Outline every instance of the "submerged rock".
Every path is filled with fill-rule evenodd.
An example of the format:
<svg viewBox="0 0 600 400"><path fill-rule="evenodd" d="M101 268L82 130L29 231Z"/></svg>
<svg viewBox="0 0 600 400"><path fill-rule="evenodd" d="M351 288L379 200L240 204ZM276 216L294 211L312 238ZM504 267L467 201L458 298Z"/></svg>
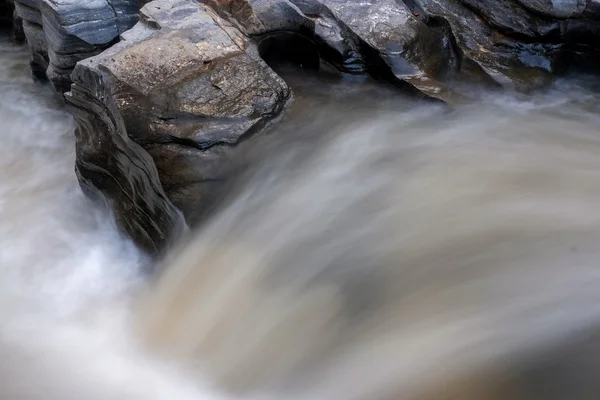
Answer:
<svg viewBox="0 0 600 400"><path fill-rule="evenodd" d="M127 231L146 248L160 248L169 237L178 217L171 201L182 210L189 221L194 222L206 204L206 199L222 181L228 164L229 148L255 132L280 113L291 94L286 84L259 57L255 47L250 41L223 21L222 26L217 23L218 17L197 3L187 0L155 0L141 10L139 23L132 29L124 33L120 42L98 55L79 62L74 70L72 92L66 95L67 103L74 109L77 121L77 162L78 172L84 184L96 188L108 198Z"/></svg>

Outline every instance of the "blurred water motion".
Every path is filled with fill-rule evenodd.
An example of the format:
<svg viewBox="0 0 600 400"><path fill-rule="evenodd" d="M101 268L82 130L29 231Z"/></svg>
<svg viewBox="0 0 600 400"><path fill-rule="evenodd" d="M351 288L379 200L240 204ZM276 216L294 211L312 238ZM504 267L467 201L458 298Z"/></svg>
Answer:
<svg viewBox="0 0 600 400"><path fill-rule="evenodd" d="M337 400L595 400L600 398L600 342L597 335L600 319L600 178L599 98L591 80L562 80L550 91L525 100L506 95L483 95L480 103L451 111L437 105L417 103L368 83L334 81L309 75L285 76L298 86L296 103L286 118L239 153L258 163L239 178L210 219L163 262L161 274L148 280L138 272L146 261L116 230L107 213L84 200L73 175L72 120L53 103L47 90L28 80L24 50L0 44L0 124L3 142L0 151L0 400L244 399Z"/></svg>
<svg viewBox="0 0 600 400"><path fill-rule="evenodd" d="M524 390L513 381L540 368L536 364L554 356L560 344L577 340L600 322L600 212L600 141L595 114L579 115L582 108L554 92L527 111L503 98L452 113L430 106L420 106L404 113L398 111L347 124L335 107L320 109L327 120L336 119L337 127L311 142L281 152L244 179L244 186L205 227L166 264L164 273L149 290L141 311L142 329L151 344L167 355L186 362L240 396L271 391L284 398L321 399L392 399L431 396L486 399L508 390ZM600 361L592 345L583 359L551 366L569 371L526 382L529 399L547 399L557 395L557 379L569 388L566 398L597 398L595 378L574 385L571 368L581 362L592 362L596 372ZM313 138L318 127L309 121L285 134ZM495 387L510 378L505 388Z"/></svg>

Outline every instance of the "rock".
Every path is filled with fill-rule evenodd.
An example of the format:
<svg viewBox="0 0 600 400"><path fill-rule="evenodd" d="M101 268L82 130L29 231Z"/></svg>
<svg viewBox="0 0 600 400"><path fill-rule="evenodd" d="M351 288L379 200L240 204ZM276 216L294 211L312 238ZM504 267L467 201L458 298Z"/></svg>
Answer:
<svg viewBox="0 0 600 400"><path fill-rule="evenodd" d="M554 77L568 66L573 53L577 51L579 45L587 41L596 41L600 34L597 23L591 21L583 15L590 0L470 0L454 1L416 0L428 15L446 21L451 27L455 40L463 55L463 60L468 60L475 64L496 82L507 88L523 91L547 85ZM598 46L592 52L598 52Z"/></svg>
<svg viewBox="0 0 600 400"><path fill-rule="evenodd" d="M26 39L23 27L23 20L19 16L17 12L14 8L14 3L11 3L13 6L11 37L14 42L18 44L24 44L26 41Z"/></svg>
<svg viewBox="0 0 600 400"><path fill-rule="evenodd" d="M14 4L17 18L22 20L23 32L26 38L31 54L31 59L30 64L33 75L40 79L45 79L48 66L48 44L45 35L43 31L41 14L40 9L40 0L14 0Z"/></svg>
<svg viewBox="0 0 600 400"><path fill-rule="evenodd" d="M342 71L353 73L369 73L395 83L405 82L426 95L450 102L461 100L459 81L480 81L510 89L523 91L546 85L567 65L572 54L583 50L598 54L599 25L594 19L599 16L600 0L371 0L359 2L336 0L209 0L209 4L223 16L239 25L246 34L260 40L283 31L304 35L315 42L321 56Z"/></svg>
<svg viewBox="0 0 600 400"><path fill-rule="evenodd" d="M142 7L139 24L123 34L120 42L98 55L79 62L72 75L72 92L66 95L67 104L73 109L77 119L77 168L83 184L99 190L112 204L118 219L132 237L146 249L159 251L170 236L178 216L171 202L181 209L189 222L195 224L215 190L226 179L230 150L247 137L253 134L281 112L291 93L288 87L259 57L255 45L234 28L196 2L188 0L156 0Z"/></svg>
<svg viewBox="0 0 600 400"><path fill-rule="evenodd" d="M58 92L63 93L69 90L71 84L70 75L76 63L81 60L97 54L115 42L119 35L131 27L137 22L138 14L138 0L89 0L83 8L79 0L43 0L41 4L44 30L48 40L49 67L47 73L48 77L54 85Z"/></svg>
<svg viewBox="0 0 600 400"><path fill-rule="evenodd" d="M563 19L566 18L580 17L584 12L589 1L583 0L517 0L517 3L537 13L550 17Z"/></svg>
<svg viewBox="0 0 600 400"><path fill-rule="evenodd" d="M589 0L586 8L584 12L584 16L597 19L600 18L600 0Z"/></svg>
<svg viewBox="0 0 600 400"><path fill-rule="evenodd" d="M461 3L448 1L440 2L433 0L418 0L425 13L431 18L436 18L444 21L450 25L453 36L462 54L462 59L468 61L470 65L482 71L496 82L507 88L517 90L527 90L548 84L556 70L556 66L561 54L561 44L549 43L522 42L514 39L504 33L497 31L480 16L476 13L476 9L468 6L473 0L466 0ZM480 4L489 14L498 17L495 21L499 26L502 22L497 13L512 12L515 17L509 20L510 28L506 28L505 33L521 29L521 18L525 20L526 16L515 10L519 9L514 3L509 5L505 0L499 0L497 3L488 2L484 5ZM530 31L542 29L532 23L528 25ZM508 10L502 10L498 4L512 7Z"/></svg>
<svg viewBox="0 0 600 400"><path fill-rule="evenodd" d="M447 25L429 25L414 15L415 11L401 1L385 0L350 2L343 0L279 0L275 1L259 0L213 0L209 3L226 18L235 20L247 35L257 37L259 41L269 40L280 32L291 32L307 37L315 43L322 57L341 71L355 74L366 73L383 78L397 84L408 84L429 96L449 100L453 97L443 81L447 71L456 69L457 58L451 43L447 39Z"/></svg>
<svg viewBox="0 0 600 400"><path fill-rule="evenodd" d="M76 0L15 0L16 18L23 21L23 29L32 53L31 67L35 75L41 78L48 77L58 93L62 94L70 89L71 82L70 75L77 62L100 52L115 42L119 35L137 22L138 0L91 0L83 2Z"/></svg>

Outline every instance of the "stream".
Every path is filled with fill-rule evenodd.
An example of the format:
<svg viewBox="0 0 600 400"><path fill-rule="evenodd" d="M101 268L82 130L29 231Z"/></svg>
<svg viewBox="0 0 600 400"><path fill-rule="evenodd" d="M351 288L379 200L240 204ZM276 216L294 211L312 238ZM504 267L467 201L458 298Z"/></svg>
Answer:
<svg viewBox="0 0 600 400"><path fill-rule="evenodd" d="M391 88L362 79L284 69L280 72L295 90L296 99L282 120L239 151L254 161L203 225L168 255L154 277L145 274L151 261L117 230L110 212L85 198L74 174L74 121L53 97L50 87L30 79L27 50L0 38L0 395L0 400L277 400L497 400L594 400L600 397L600 334L600 81L583 75L559 79L550 90L532 95L477 93L478 102L453 109L403 96Z"/></svg>

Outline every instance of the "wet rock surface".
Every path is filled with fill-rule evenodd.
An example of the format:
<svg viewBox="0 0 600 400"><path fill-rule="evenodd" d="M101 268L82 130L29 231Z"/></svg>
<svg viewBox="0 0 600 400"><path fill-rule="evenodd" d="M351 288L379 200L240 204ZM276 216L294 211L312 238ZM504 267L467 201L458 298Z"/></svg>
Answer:
<svg viewBox="0 0 600 400"><path fill-rule="evenodd" d="M30 50L31 56L30 66L34 76L41 79L45 79L47 69L49 64L48 59L48 43L42 27L42 19L40 9L40 0L15 0L14 3L16 17L22 22L23 32Z"/></svg>
<svg viewBox="0 0 600 400"><path fill-rule="evenodd" d="M81 60L96 54L108 47L118 39L118 35L137 23L138 7L138 0L93 0L84 2L77 0L14 0L16 25L22 21L24 35L27 40L32 54L31 67L34 75L40 78L48 78L52 83L57 93L61 94L69 90L71 84L70 75L76 63Z"/></svg>
<svg viewBox="0 0 600 400"><path fill-rule="evenodd" d="M415 11L402 2L394 0L362 1L325 0L255 1L250 0L230 1L213 0L209 3L227 18L235 20L246 34L266 43L281 32L292 32L304 36L314 43L321 57L341 71L354 74L367 73L405 87L411 87L432 97L449 99L451 95L442 80L448 71L456 69L457 58L451 42L447 40L447 26L440 24L432 26L415 16Z"/></svg>
<svg viewBox="0 0 600 400"><path fill-rule="evenodd" d="M427 96L438 98L448 102L460 99L460 86L455 82L485 81L508 89L527 90L547 84L555 74L567 67L574 53L598 54L599 21L598 2L589 0L382 0L356 1L328 0L210 0L209 4L225 17L235 21L247 35L264 38L279 32L294 32L307 37L317 45L321 55L340 70L352 73L368 73L396 83L405 82Z"/></svg>
<svg viewBox="0 0 600 400"><path fill-rule="evenodd" d="M91 197L103 201L107 201L114 212L118 224L141 247L151 254L158 255L185 230L185 223L179 212L168 199L163 190L151 156L127 136L123 121L119 114L108 84L100 71L87 69L75 72L76 82L72 91L66 94L67 103L77 123L76 135L76 172L83 190Z"/></svg>
<svg viewBox="0 0 600 400"><path fill-rule="evenodd" d="M211 197L226 178L231 148L261 128L280 113L291 94L286 84L260 58L254 45L223 21L223 27L217 23L218 17L197 3L185 0L157 0L145 6L140 13L140 23L122 35L120 42L101 54L78 63L72 76L74 84L71 93L66 96L67 103L76 109L78 124L77 140L78 172L85 182L97 188L116 205L117 213L125 220L135 220L127 228L136 238L151 237L153 243L162 244L163 238L168 238L178 216L173 210L170 201L180 208L192 224L198 219ZM140 195L140 215L132 215L125 205L131 201L131 192ZM139 221L154 211L168 218L153 225L156 214L147 221ZM146 173L147 179L140 174L129 176L133 165ZM99 179L94 170L108 171L109 179Z"/></svg>

